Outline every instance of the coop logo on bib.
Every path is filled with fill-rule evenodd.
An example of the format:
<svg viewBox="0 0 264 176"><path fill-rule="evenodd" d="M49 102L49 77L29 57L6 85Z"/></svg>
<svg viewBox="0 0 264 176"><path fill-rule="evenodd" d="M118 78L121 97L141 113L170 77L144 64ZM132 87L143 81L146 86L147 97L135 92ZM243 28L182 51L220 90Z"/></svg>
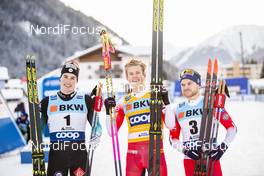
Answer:
<svg viewBox="0 0 264 176"><path fill-rule="evenodd" d="M69 138L76 139L81 135L77 132L59 132L61 133L57 133L56 136L58 139L65 138Z"/></svg>
<svg viewBox="0 0 264 176"><path fill-rule="evenodd" d="M64 131L62 132L55 132L50 134L50 137L51 141L72 141L83 140L85 139L85 135L84 132L70 131Z"/></svg>
<svg viewBox="0 0 264 176"><path fill-rule="evenodd" d="M136 116L131 116L129 119L131 127L132 127L136 125L138 125L150 123L150 114L148 113L143 113L145 114L134 115Z"/></svg>

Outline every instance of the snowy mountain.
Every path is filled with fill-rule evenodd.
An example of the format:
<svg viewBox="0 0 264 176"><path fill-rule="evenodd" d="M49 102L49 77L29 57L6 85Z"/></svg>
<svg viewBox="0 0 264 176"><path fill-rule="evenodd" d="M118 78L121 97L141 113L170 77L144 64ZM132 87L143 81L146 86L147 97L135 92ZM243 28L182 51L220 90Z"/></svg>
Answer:
<svg viewBox="0 0 264 176"><path fill-rule="evenodd" d="M264 61L264 26L257 26L249 25L247 26L235 26L224 30L215 35L210 37L206 40L197 46L186 49L181 52L172 58L170 61L178 67L181 68L200 65L206 65L208 58L212 58L217 57L222 64L228 64L232 63L232 61L241 59L240 31L242 34L242 41L244 50L244 55L245 61L248 60L253 59L257 61Z"/></svg>
<svg viewBox="0 0 264 176"><path fill-rule="evenodd" d="M72 55L77 51L83 50L100 43L99 30L104 26L112 36L114 41L119 40L117 41L126 44L128 43L114 32L92 17L83 14L66 6L58 0L29 1L27 0L1 0L0 7L0 65L7 67L9 70L10 77L20 77L25 74L24 63L24 59L27 54L35 54L38 59L37 64L38 70L38 74L42 75L60 66L62 60Z"/></svg>

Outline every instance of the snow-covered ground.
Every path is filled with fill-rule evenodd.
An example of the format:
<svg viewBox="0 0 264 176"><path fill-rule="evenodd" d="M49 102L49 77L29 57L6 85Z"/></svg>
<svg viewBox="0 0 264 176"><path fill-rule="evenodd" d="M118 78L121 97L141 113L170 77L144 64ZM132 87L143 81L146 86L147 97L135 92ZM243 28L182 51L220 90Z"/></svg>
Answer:
<svg viewBox="0 0 264 176"><path fill-rule="evenodd" d="M226 108L236 124L238 128L237 136L221 160L223 172L224 176L264 176L264 168L262 163L264 156L264 152L263 148L264 142L264 130L263 126L264 120L264 103L250 101L244 102L236 101L226 102ZM110 176L115 175L112 151L111 139L108 135L106 129L104 128L100 145L97 149L94 157L93 174L95 176L103 176L105 175ZM9 154L5 154L4 156L0 156L0 176L27 176L32 175L32 166L29 164L20 164L20 157L18 151L16 151ZM165 135L164 140L165 144L165 154L166 156L169 176L175 175L180 176L184 176L183 163L183 155L175 150L169 145L168 138L168 130L165 130ZM125 121L119 132L120 149L121 151L123 173L125 173L125 159L127 147L127 130L126 123ZM219 142L225 135L223 128L220 128ZM104 127L105 120L102 117L101 121Z"/></svg>

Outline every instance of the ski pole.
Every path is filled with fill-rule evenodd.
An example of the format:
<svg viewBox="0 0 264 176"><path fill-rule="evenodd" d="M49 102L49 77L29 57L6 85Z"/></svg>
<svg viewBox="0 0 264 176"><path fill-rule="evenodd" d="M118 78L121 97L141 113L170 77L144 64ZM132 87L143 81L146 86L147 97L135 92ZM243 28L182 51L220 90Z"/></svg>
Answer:
<svg viewBox="0 0 264 176"><path fill-rule="evenodd" d="M107 93L107 97L115 97L113 89L112 77L111 68L111 60L110 53L114 53L115 51L110 39L107 34L105 30L102 30L100 33L102 44L102 55L104 63L104 67L106 76L106 83ZM111 134L113 150L114 158L115 170L116 176L118 176L118 175L122 176L122 172L121 161L118 136L116 121L116 118L114 112L114 108L110 108L110 114ZM119 170L117 168L118 166Z"/></svg>
<svg viewBox="0 0 264 176"><path fill-rule="evenodd" d="M100 82L97 86L97 90L95 98L94 109L94 111L92 123L92 127L90 136L90 140L94 138L96 135L96 126L99 121L98 117L98 113L101 109L102 101L101 97L102 95L102 85ZM90 143L87 155L86 170L86 176L90 176L91 174L92 167L93 161L94 150L95 150L91 145ZM91 151L91 155L90 157L90 153Z"/></svg>
<svg viewBox="0 0 264 176"><path fill-rule="evenodd" d="M212 136L213 136L216 132L215 137L211 137L217 139L218 134L218 130L219 126L220 118L222 110L223 109L225 104L225 100L226 98L224 92L225 94L225 88L226 84L224 80L220 80L219 83L218 93L216 95L216 100L214 106L216 109L216 118L217 122L216 125L216 129L213 129ZM214 171L214 165L215 161L212 161L210 172L208 175L212 176Z"/></svg>

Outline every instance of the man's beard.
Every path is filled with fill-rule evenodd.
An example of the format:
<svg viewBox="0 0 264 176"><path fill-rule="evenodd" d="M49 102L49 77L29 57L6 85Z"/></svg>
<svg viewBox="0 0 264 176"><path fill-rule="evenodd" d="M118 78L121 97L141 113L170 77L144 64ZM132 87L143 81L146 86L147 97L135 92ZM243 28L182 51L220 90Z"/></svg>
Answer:
<svg viewBox="0 0 264 176"><path fill-rule="evenodd" d="M197 91L193 91L189 90L190 94L189 93L188 97L186 95L185 93L185 95L187 98L189 98L195 96L197 93Z"/></svg>

